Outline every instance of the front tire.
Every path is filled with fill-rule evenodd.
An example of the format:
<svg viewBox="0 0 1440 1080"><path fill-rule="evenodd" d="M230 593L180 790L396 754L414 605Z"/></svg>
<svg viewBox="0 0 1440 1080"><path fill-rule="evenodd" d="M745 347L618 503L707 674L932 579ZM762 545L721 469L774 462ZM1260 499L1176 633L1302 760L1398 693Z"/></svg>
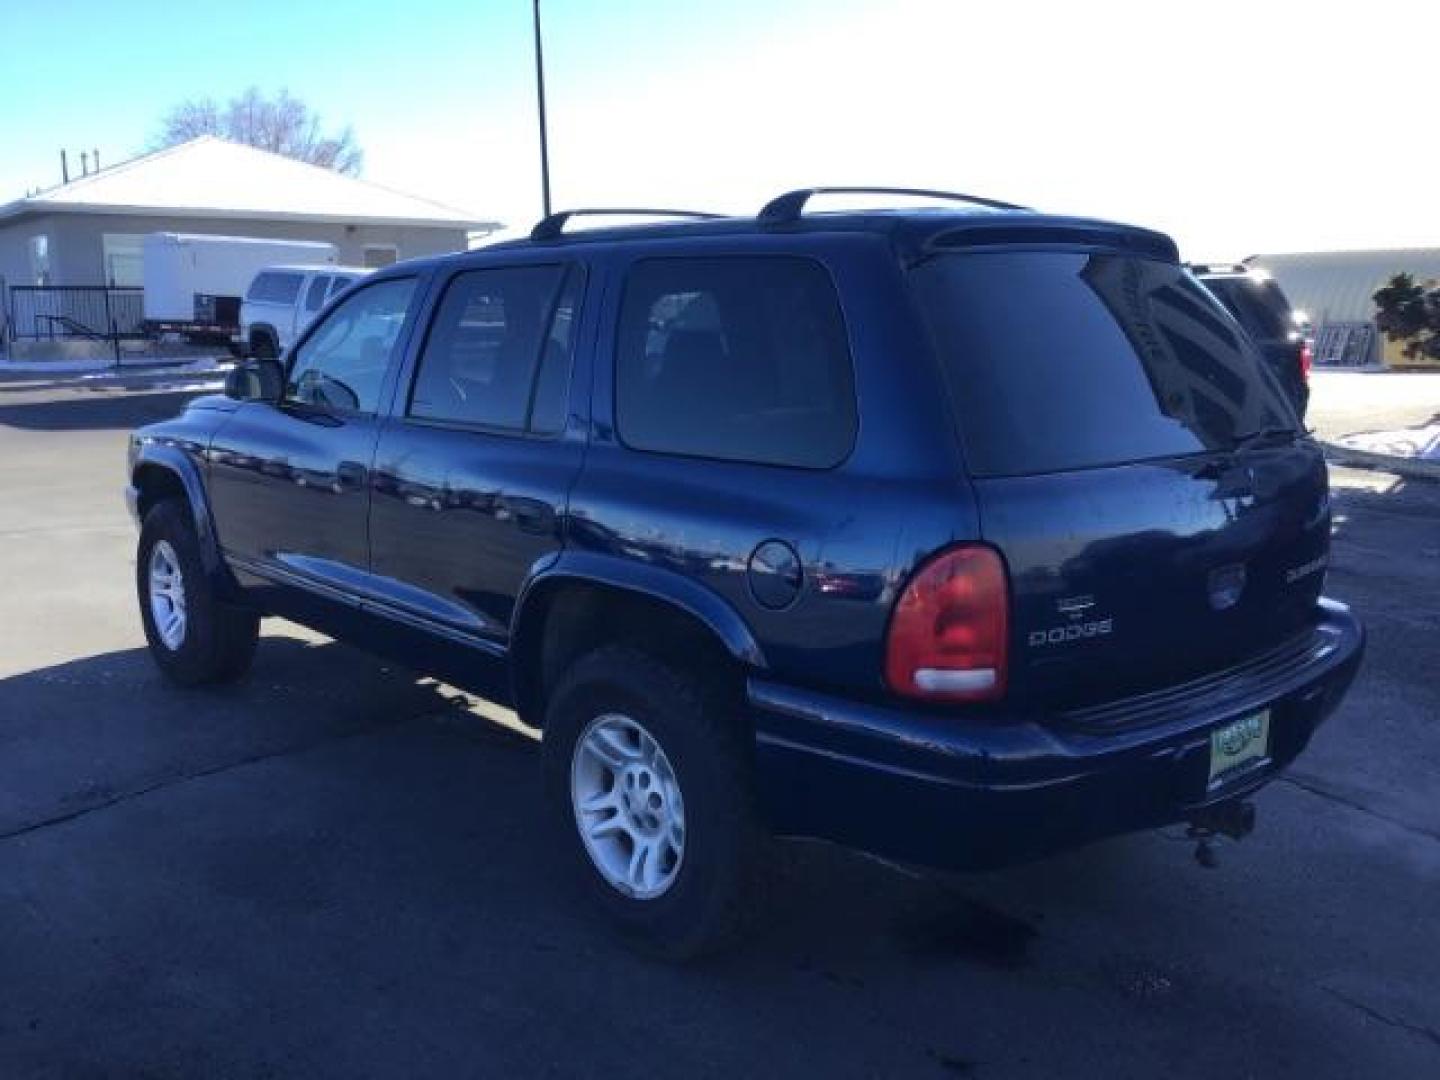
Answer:
<svg viewBox="0 0 1440 1080"><path fill-rule="evenodd" d="M764 842L754 809L751 756L744 730L722 694L698 678L632 647L608 646L582 657L562 678L546 708L542 759L551 813L588 892L626 940L645 951L672 960L686 960L723 949L737 941L753 911Z"/></svg>
<svg viewBox="0 0 1440 1080"><path fill-rule="evenodd" d="M199 542L187 507L177 500L159 502L145 515L137 551L137 592L144 630L152 656L165 675L180 685L191 686L231 682L248 671L258 642L259 620L257 613L222 602L203 566Z"/></svg>

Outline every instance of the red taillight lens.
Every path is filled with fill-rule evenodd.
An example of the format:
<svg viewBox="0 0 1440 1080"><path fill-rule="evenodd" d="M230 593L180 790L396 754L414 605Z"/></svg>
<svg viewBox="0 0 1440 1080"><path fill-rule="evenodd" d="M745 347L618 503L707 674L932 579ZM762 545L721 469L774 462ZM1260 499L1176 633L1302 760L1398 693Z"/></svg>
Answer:
<svg viewBox="0 0 1440 1080"><path fill-rule="evenodd" d="M966 545L946 550L922 566L907 584L895 608L888 635L885 674L890 688L901 695L939 700L964 701L992 700L1003 696L1007 679L1008 587L1004 564L995 549L978 545Z"/></svg>
<svg viewBox="0 0 1440 1080"><path fill-rule="evenodd" d="M1305 382L1309 383L1313 361L1313 349L1310 341L1306 339L1302 341L1299 360L1302 377Z"/></svg>

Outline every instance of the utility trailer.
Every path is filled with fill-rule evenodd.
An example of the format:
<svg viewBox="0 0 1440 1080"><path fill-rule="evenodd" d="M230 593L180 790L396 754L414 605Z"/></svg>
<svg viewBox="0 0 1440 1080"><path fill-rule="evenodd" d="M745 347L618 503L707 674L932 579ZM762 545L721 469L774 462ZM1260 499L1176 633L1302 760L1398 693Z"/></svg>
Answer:
<svg viewBox="0 0 1440 1080"><path fill-rule="evenodd" d="M189 341L228 344L239 330L241 301L256 273L265 267L283 263L334 264L337 259L336 245L326 242L158 232L143 237L144 327L148 335L179 334Z"/></svg>

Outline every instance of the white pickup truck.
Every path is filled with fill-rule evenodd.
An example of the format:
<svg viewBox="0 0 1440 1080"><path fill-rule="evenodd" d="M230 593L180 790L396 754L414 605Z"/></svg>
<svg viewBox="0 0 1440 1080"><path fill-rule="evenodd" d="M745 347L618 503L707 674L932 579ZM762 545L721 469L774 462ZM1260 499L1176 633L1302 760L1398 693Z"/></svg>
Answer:
<svg viewBox="0 0 1440 1080"><path fill-rule="evenodd" d="M246 292L240 311L240 329L233 340L243 354L259 357L277 357L286 349L333 297L374 270L369 268L326 265L267 266L257 273Z"/></svg>
<svg viewBox="0 0 1440 1080"><path fill-rule="evenodd" d="M144 319L149 332L179 334L193 340L231 341L239 327L242 296L260 269L286 261L314 266L336 261L336 245L322 242L160 232L147 235L143 242Z"/></svg>

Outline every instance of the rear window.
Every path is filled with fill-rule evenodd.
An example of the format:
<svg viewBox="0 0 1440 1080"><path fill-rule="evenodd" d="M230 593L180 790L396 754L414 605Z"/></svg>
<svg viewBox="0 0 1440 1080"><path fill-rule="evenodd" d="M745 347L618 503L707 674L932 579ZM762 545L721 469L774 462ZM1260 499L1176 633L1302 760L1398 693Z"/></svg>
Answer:
<svg viewBox="0 0 1440 1080"><path fill-rule="evenodd" d="M1294 428L1296 420L1250 342L1236 333L1213 297L1178 265L1121 255L1034 251L944 255L913 271L915 287L943 363L970 471L978 476L1044 473L1194 454L1231 447L1239 435L1270 427Z"/></svg>
<svg viewBox="0 0 1440 1080"><path fill-rule="evenodd" d="M252 301L286 304L293 304L298 296L303 279L303 274L279 272L262 272L253 281L245 299Z"/></svg>
<svg viewBox="0 0 1440 1080"><path fill-rule="evenodd" d="M1207 277L1201 279L1206 288L1215 294L1247 332L1258 340L1286 340L1295 329L1289 304L1276 282L1239 276L1229 277Z"/></svg>
<svg viewBox="0 0 1440 1080"><path fill-rule="evenodd" d="M790 256L649 259L636 264L625 287L616 357L616 412L620 437L631 447L655 452L807 468L832 468L849 454L856 432L856 407L847 339L835 288L826 269L812 260Z"/></svg>

